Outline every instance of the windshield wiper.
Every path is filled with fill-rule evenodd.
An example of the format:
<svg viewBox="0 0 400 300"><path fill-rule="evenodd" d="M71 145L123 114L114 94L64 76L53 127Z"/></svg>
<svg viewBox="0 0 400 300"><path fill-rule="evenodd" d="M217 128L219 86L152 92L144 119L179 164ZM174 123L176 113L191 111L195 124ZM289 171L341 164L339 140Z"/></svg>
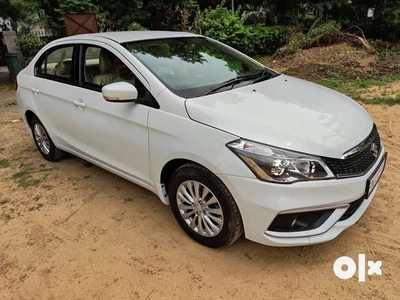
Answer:
<svg viewBox="0 0 400 300"><path fill-rule="evenodd" d="M235 85L241 82L249 81L255 78L257 78L261 75L258 73L256 74L246 75L238 76L234 78L230 79L219 84L211 87L211 88L204 91L198 95L198 97L208 95L218 91L219 90L225 87L232 87L230 88L231 90L234 86Z"/></svg>
<svg viewBox="0 0 400 300"><path fill-rule="evenodd" d="M196 97L208 95L216 92L221 89L225 87L229 87L229 85L232 90L234 86L239 83L254 80L250 83L255 83L268 79L275 77L280 74L274 73L273 72L266 69L263 70L254 74L241 75L223 82L204 91L198 95Z"/></svg>
<svg viewBox="0 0 400 300"><path fill-rule="evenodd" d="M271 70L265 69L260 75L259 73L259 77L255 79L252 83L256 83L273 78L279 76L280 74L275 72Z"/></svg>

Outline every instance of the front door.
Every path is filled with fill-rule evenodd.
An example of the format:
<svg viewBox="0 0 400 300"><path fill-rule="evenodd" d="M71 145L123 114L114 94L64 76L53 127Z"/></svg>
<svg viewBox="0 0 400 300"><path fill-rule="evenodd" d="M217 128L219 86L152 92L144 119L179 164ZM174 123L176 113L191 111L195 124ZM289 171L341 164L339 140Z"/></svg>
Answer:
<svg viewBox="0 0 400 300"><path fill-rule="evenodd" d="M147 121L150 107L135 103L119 103L107 102L103 97L101 91L102 85L109 83L117 77L111 73L116 71L108 68L108 63L101 60L110 55L99 55L107 49L96 46L83 46L81 61L82 65L80 86L73 89L73 98L75 106L73 112L84 154L101 164L112 169L122 175L127 175L137 181L148 184L149 180L149 154Z"/></svg>

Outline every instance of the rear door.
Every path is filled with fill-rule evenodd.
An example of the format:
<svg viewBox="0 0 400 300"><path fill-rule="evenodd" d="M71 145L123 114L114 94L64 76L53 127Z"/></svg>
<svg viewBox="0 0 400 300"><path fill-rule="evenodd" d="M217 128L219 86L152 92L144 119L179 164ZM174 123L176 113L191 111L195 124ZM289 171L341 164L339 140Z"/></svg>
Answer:
<svg viewBox="0 0 400 300"><path fill-rule="evenodd" d="M74 81L75 59L74 60L75 50L75 44L68 44L56 46L47 50L38 60L35 65L35 74L30 83L30 89L34 106L39 118L46 128L55 144L64 149L71 149L75 150L79 149L76 128L72 114L72 110L74 107L72 96L72 89Z"/></svg>

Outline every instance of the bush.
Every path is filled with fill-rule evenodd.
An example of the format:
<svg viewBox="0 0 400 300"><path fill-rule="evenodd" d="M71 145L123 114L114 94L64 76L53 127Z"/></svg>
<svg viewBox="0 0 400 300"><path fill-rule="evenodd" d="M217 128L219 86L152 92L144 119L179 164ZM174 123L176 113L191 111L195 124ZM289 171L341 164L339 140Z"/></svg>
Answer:
<svg viewBox="0 0 400 300"><path fill-rule="evenodd" d="M274 53L278 49L283 46L285 42L285 38L287 31L286 27L279 26L275 26L269 27L259 25L252 28L254 48L254 54L259 55L270 55Z"/></svg>
<svg viewBox="0 0 400 300"><path fill-rule="evenodd" d="M247 25L264 24L266 19L266 18L265 14L251 11L252 12L247 12L244 18L244 24Z"/></svg>
<svg viewBox="0 0 400 300"><path fill-rule="evenodd" d="M235 48L248 54L254 53L254 46L251 40L252 35L249 28L244 25L244 20L240 19L239 14L239 10L234 14L224 6L223 8L224 2L219 5L217 5L215 9L206 9L202 12L197 13L195 22L200 28L200 33L227 44Z"/></svg>
<svg viewBox="0 0 400 300"><path fill-rule="evenodd" d="M321 25L313 26L306 35L302 32L297 32L292 36L287 44L283 47L278 50L277 55L283 56L287 55L294 54L297 50L306 49L316 46L322 46L337 43L336 38L334 33L340 32L341 25L333 21L332 21ZM318 25L318 22L313 23ZM331 40L333 35L335 37Z"/></svg>
<svg viewBox="0 0 400 300"><path fill-rule="evenodd" d="M394 43L394 42L399 41L400 41L400 24L390 24L382 22L378 26L371 24L365 25L363 28L366 36L371 39L378 39Z"/></svg>
<svg viewBox="0 0 400 300"><path fill-rule="evenodd" d="M282 27L265 27L261 25L251 26L244 25L246 19L240 19L239 14L240 8L234 14L224 6L223 2L214 9L207 9L202 12L198 12L196 16L195 23L198 33L202 34L227 44L232 47L249 55L261 55L270 54L283 45L286 29Z"/></svg>
<svg viewBox="0 0 400 300"><path fill-rule="evenodd" d="M21 51L26 63L28 64L33 58L36 54L45 44L42 40L36 36L32 34L24 34L26 35L21 35L16 38L15 42L20 51Z"/></svg>
<svg viewBox="0 0 400 300"><path fill-rule="evenodd" d="M141 31L146 30L148 29L144 27L138 23L134 22L130 24L128 28L128 31Z"/></svg>

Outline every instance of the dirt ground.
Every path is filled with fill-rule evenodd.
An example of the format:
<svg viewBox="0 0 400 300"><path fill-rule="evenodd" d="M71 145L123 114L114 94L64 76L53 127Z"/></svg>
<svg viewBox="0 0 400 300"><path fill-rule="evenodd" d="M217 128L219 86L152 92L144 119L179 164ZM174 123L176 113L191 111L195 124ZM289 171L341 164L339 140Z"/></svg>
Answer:
<svg viewBox="0 0 400 300"><path fill-rule="evenodd" d="M398 75L400 68L400 53L390 52L382 52L378 55L361 49L356 49L346 44L337 44L332 46L311 48L306 50L299 51L292 55L266 61L268 66L278 71L305 79L313 81L323 78L328 79L333 74L339 75L341 79L347 79L351 80L358 79L373 79L378 80L386 76Z"/></svg>
<svg viewBox="0 0 400 300"><path fill-rule="evenodd" d="M75 157L69 157L57 163L47 162L41 157L18 114L14 91L0 92L0 299L269 299L400 299L400 243L399 239L400 217L400 106L364 106L378 126L384 144L389 154L387 165L374 200L359 222L332 241L324 244L293 248L271 248L251 242L243 238L227 249L211 250L194 242L182 231L174 219L169 207L161 203L155 195L140 187ZM342 256L349 256L357 262L358 254L363 254L371 261L382 260L382 275L367 276L366 282L358 282L357 274L349 280L340 280L334 274L332 268L336 259Z"/></svg>

